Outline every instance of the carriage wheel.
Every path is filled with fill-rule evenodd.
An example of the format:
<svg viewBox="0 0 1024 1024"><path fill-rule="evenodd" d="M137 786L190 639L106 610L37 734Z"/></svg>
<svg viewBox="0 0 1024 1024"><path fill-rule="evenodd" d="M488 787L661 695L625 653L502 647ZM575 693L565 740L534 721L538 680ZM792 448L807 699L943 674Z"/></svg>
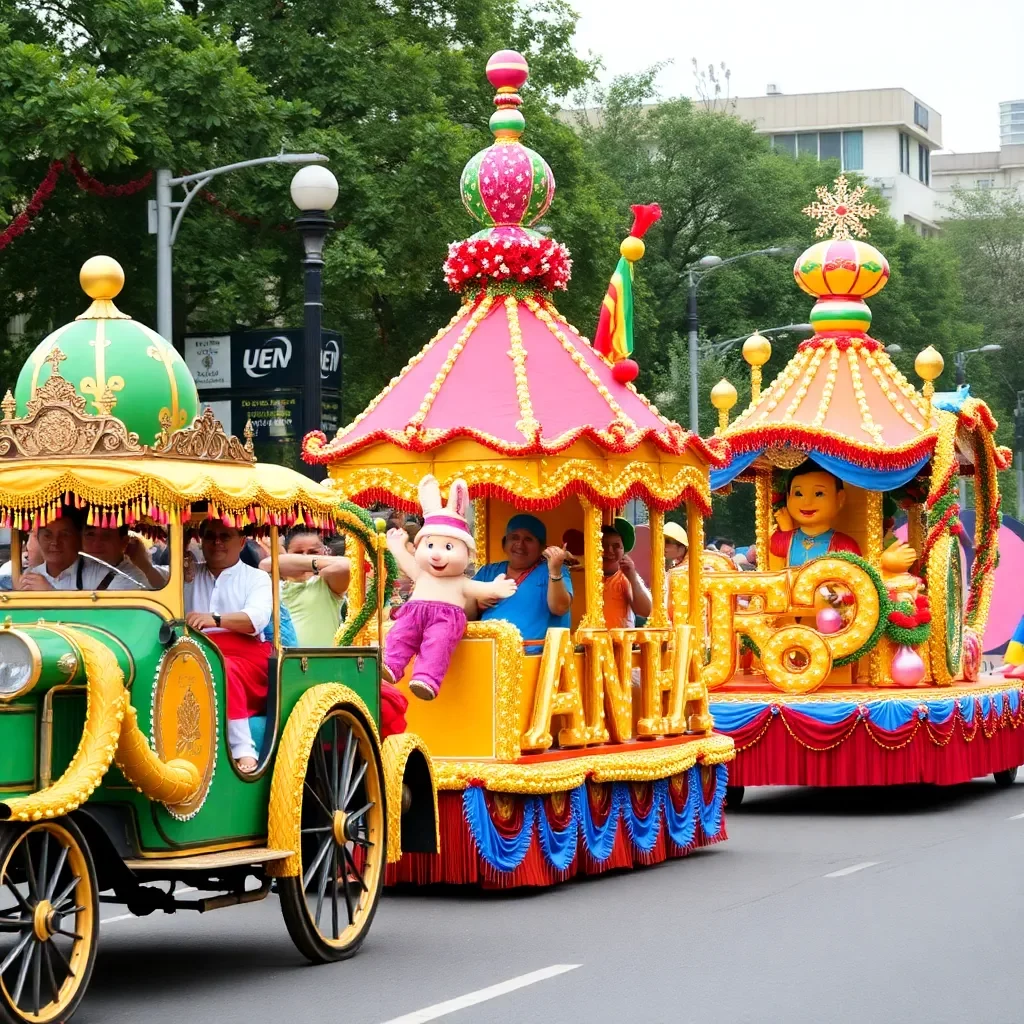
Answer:
<svg viewBox="0 0 1024 1024"><path fill-rule="evenodd" d="M86 991L95 961L98 935L97 886L94 864L79 828L67 818L30 825L0 825L0 1017L15 1024L64 1021L72 1015Z"/></svg>
<svg viewBox="0 0 1024 1024"><path fill-rule="evenodd" d="M1018 773L1018 767L1013 768L1001 771L997 771L993 775L994 780L998 788L1007 788L1015 784Z"/></svg>
<svg viewBox="0 0 1024 1024"><path fill-rule="evenodd" d="M386 847L386 824L382 767L375 741L360 716L344 705L329 710L319 728L306 766L301 828L301 870L298 876L278 879L281 906L288 930L299 951L316 963L343 960L356 952L370 927L383 887Z"/></svg>

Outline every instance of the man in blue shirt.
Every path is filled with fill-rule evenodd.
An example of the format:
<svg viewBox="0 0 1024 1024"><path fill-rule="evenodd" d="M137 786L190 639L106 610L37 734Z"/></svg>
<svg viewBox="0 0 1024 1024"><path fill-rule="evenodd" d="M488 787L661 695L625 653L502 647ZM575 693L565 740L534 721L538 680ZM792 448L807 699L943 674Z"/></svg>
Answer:
<svg viewBox="0 0 1024 1024"><path fill-rule="evenodd" d="M558 546L546 547L546 527L537 517L526 514L518 514L509 519L502 545L508 560L484 565L473 578L488 583L503 573L517 583L517 592L512 596L480 609L480 620L503 619L518 627L524 641L543 641L550 627L570 627L570 612L573 592L568 570L564 564L567 554L565 549ZM540 653L542 646L532 645L525 648L528 654Z"/></svg>

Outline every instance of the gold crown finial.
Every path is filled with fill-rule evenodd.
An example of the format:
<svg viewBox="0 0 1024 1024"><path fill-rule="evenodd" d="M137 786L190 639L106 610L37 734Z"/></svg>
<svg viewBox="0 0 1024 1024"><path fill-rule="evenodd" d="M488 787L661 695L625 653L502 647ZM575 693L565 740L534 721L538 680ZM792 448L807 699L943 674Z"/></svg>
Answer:
<svg viewBox="0 0 1024 1024"><path fill-rule="evenodd" d="M125 278L121 265L110 256L98 255L86 260L80 271L80 285L87 295L93 300L88 310L75 319L79 320L100 319L132 319L117 309L112 299L122 291Z"/></svg>
<svg viewBox="0 0 1024 1024"><path fill-rule="evenodd" d="M853 237L866 237L869 233L861 222L871 218L879 212L877 207L862 201L867 189L862 185L849 192L846 176L842 173L835 181L835 188L832 192L825 186L818 186L816 192L818 199L803 209L804 214L820 221L814 235L822 239L831 233L833 239L847 239Z"/></svg>
<svg viewBox="0 0 1024 1024"><path fill-rule="evenodd" d="M60 376L60 363L66 360L67 358L58 346L54 345L49 351L43 361L50 364L51 372L52 376Z"/></svg>

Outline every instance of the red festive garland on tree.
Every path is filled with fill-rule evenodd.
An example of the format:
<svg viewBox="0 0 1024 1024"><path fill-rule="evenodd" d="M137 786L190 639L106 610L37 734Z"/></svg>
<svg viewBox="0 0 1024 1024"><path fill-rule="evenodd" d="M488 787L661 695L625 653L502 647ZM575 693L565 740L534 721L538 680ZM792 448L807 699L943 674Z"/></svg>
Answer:
<svg viewBox="0 0 1024 1024"><path fill-rule="evenodd" d="M563 244L551 239L511 240L469 239L450 244L448 258L443 265L445 280L452 290L458 292L470 287L484 287L495 284L530 285L542 291L565 290L571 277L572 260L569 251Z"/></svg>
<svg viewBox="0 0 1024 1024"><path fill-rule="evenodd" d="M23 211L16 215L0 235L0 251L26 231L32 221L42 210L45 203L54 193L61 170L68 169L75 178L79 188L94 195L105 198L130 196L147 187L152 179L152 171L133 181L118 185L107 185L87 173L73 152L67 159L67 163L57 159L50 164L47 173Z"/></svg>

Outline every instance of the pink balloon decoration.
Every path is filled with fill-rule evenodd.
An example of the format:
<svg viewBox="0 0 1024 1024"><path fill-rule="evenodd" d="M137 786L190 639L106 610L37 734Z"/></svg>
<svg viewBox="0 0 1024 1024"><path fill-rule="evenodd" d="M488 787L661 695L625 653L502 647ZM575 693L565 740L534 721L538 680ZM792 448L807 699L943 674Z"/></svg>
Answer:
<svg viewBox="0 0 1024 1024"><path fill-rule="evenodd" d="M909 646L901 645L893 656L890 669L892 681L901 686L915 686L923 680L925 673L925 665L919 654Z"/></svg>
<svg viewBox="0 0 1024 1024"><path fill-rule="evenodd" d="M835 633L842 629L843 625L843 621L839 612L835 609L831 607L823 607L816 614L816 627L819 633L827 635Z"/></svg>

